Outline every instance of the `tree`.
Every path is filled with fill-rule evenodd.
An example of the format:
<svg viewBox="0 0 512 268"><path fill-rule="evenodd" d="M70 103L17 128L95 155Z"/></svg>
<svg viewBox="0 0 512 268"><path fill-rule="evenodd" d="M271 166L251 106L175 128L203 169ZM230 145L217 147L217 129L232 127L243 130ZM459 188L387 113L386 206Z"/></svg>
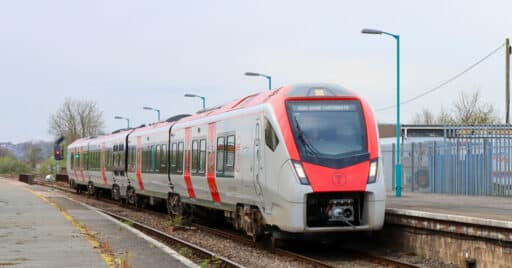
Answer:
<svg viewBox="0 0 512 268"><path fill-rule="evenodd" d="M435 116L431 111L426 108L423 108L421 112L415 114L413 121L414 124L423 124L430 125L435 124Z"/></svg>
<svg viewBox="0 0 512 268"><path fill-rule="evenodd" d="M6 157L4 156L13 157L11 153L6 148L0 147L0 157Z"/></svg>
<svg viewBox="0 0 512 268"><path fill-rule="evenodd" d="M42 149L39 145L31 143L32 142L28 142L24 144L23 145L24 149L25 161L27 161L32 169L35 169L38 161L43 159L41 156Z"/></svg>
<svg viewBox="0 0 512 268"><path fill-rule="evenodd" d="M495 113L495 109L491 104L483 103L481 102L480 95L479 91L477 89L471 96L464 93L460 93L458 100L454 104L454 121L460 124L474 125L483 124L493 124L498 122L498 118Z"/></svg>
<svg viewBox="0 0 512 268"><path fill-rule="evenodd" d="M49 120L49 132L56 137L63 136L66 138L66 142L69 143L79 138L97 135L103 131L104 125L102 114L95 101L81 100L75 100L67 97L66 99L60 108L55 113L50 115Z"/></svg>
<svg viewBox="0 0 512 268"><path fill-rule="evenodd" d="M440 124L444 125L451 124L477 125L482 124L493 124L500 123L494 107L492 104L484 103L481 100L479 91L478 90L470 94L468 94L461 92L457 100L453 102L451 111L447 111L443 106L439 115L435 116L432 112L425 108L420 112L415 114L413 119L413 123L418 124Z"/></svg>

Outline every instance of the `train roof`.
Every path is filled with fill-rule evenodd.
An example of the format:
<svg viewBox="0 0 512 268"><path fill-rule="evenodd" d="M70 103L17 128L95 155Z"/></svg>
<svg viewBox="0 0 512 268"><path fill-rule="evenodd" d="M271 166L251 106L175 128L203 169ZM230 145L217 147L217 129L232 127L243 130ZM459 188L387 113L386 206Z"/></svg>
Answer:
<svg viewBox="0 0 512 268"><path fill-rule="evenodd" d="M192 121L244 108L254 107L269 102L283 101L289 98L298 98L305 97L309 98L322 97L320 98L358 97L354 92L341 86L335 84L321 83L303 83L284 86L276 89L248 95L220 105L200 110L195 115L183 114L179 114L171 117L164 121L148 125L144 125L134 128L122 129L115 131L111 134L88 138L79 139L72 143L69 147L80 146L89 142L95 142L113 139L133 133L139 135L145 133L152 133L161 131L164 129L168 129L173 125L179 123Z"/></svg>

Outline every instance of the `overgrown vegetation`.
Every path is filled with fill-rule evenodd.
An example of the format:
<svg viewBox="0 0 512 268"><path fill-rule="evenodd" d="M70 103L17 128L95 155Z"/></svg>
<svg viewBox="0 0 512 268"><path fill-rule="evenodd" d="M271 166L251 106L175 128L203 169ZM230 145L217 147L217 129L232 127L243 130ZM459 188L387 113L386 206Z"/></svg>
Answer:
<svg viewBox="0 0 512 268"><path fill-rule="evenodd" d="M38 172L41 177L45 177L47 175L53 175L51 176L55 177L57 172L56 166L56 162L53 157L49 157L51 158L46 159L41 165Z"/></svg>
<svg viewBox="0 0 512 268"><path fill-rule="evenodd" d="M17 160L12 157L8 156L2 156L4 157L0 157L0 173L3 174L15 174L26 173L32 170L29 167L25 162Z"/></svg>

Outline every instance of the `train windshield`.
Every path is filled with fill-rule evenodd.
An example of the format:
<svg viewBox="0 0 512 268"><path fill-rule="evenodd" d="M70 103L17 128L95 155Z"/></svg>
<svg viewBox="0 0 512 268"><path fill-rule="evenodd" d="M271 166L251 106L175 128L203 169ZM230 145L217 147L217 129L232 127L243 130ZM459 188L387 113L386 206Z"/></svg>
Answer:
<svg viewBox="0 0 512 268"><path fill-rule="evenodd" d="M289 101L287 106L290 124L294 133L295 140L301 157L304 161L335 168L339 168L353 164L361 161L368 160L369 156L367 151L366 130L359 101Z"/></svg>

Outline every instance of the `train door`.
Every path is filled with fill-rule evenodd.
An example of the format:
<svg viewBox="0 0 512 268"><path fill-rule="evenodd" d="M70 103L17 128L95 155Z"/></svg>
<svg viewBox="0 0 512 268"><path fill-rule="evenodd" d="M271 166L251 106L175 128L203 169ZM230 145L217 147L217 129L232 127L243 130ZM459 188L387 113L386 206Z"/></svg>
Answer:
<svg viewBox="0 0 512 268"><path fill-rule="evenodd" d="M262 185L264 177L264 169L263 164L264 164L261 145L261 123L258 117L256 121L254 137L253 144L253 182L255 190L257 197L257 201L263 208L264 206L263 188Z"/></svg>

